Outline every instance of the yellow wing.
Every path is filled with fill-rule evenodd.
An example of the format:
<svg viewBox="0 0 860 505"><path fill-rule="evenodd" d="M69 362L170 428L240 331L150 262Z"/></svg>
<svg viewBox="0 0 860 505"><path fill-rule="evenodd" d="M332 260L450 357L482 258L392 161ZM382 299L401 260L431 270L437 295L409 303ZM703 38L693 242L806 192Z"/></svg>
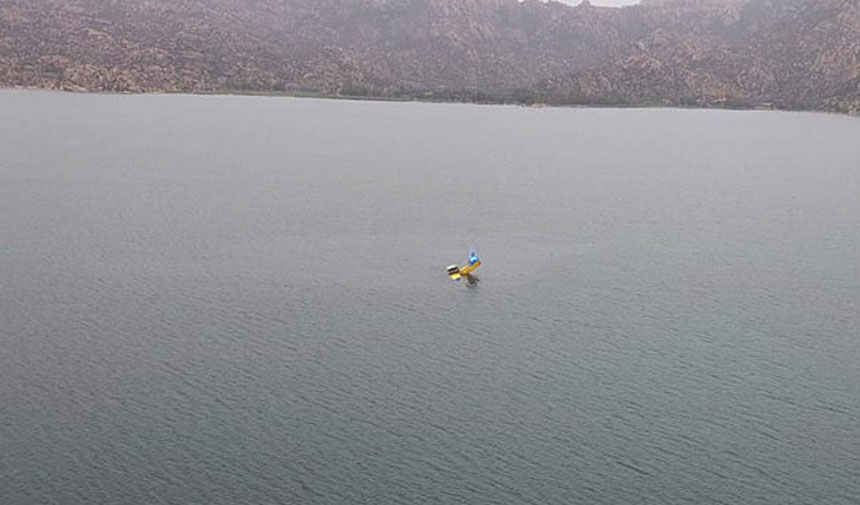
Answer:
<svg viewBox="0 0 860 505"><path fill-rule="evenodd" d="M476 269L481 265L481 261L477 260L474 264L470 265L466 265L460 268L459 270L459 274L462 275L467 275L469 274Z"/></svg>

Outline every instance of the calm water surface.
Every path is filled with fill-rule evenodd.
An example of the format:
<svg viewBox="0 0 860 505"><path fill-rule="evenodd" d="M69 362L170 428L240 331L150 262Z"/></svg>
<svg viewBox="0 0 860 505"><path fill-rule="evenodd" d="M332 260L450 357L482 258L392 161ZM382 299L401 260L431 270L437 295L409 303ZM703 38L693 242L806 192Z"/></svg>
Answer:
<svg viewBox="0 0 860 505"><path fill-rule="evenodd" d="M92 96L8 91L0 94L0 502L11 504L573 504L857 504L860 485L860 119L838 116L761 112L557 109L192 96ZM483 254L482 283L475 290L449 282L443 270L474 246Z"/></svg>

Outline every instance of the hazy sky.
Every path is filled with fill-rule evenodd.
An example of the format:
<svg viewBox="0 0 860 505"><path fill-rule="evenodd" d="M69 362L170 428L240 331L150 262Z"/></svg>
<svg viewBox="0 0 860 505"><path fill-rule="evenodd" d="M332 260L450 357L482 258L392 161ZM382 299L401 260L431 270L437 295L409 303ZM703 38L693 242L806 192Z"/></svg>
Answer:
<svg viewBox="0 0 860 505"><path fill-rule="evenodd" d="M629 5L639 3L639 0L595 0L590 3L596 5L619 6L625 5ZM579 3L578 1L574 3Z"/></svg>
<svg viewBox="0 0 860 505"><path fill-rule="evenodd" d="M617 6L628 5L639 3L639 0L591 0L591 3L594 5ZM557 0L562 2L574 5L578 5L582 0Z"/></svg>

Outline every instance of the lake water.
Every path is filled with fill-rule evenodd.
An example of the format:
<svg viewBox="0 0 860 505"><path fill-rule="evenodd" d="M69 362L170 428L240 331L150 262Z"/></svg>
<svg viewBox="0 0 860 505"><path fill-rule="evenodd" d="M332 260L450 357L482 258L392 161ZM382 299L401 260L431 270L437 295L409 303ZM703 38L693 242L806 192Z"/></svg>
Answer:
<svg viewBox="0 0 860 505"><path fill-rule="evenodd" d="M860 486L860 118L816 114L678 110L558 109L245 97L119 96L5 91L0 96L0 502L11 504L682 504L857 504ZM464 262L471 246L482 253L481 284L474 290L447 280L445 266Z"/></svg>

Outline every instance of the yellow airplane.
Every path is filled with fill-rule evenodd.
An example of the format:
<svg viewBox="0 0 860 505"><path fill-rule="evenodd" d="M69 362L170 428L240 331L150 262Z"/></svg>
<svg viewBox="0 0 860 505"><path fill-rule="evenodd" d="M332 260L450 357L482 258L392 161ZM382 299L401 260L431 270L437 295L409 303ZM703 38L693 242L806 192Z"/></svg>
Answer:
<svg viewBox="0 0 860 505"><path fill-rule="evenodd" d="M450 278L455 281L459 281L463 278L465 278L469 286L476 284L480 280L471 273L481 265L480 258L475 250L471 250L469 254L468 264L462 267L456 265L451 265L447 268L447 272Z"/></svg>

